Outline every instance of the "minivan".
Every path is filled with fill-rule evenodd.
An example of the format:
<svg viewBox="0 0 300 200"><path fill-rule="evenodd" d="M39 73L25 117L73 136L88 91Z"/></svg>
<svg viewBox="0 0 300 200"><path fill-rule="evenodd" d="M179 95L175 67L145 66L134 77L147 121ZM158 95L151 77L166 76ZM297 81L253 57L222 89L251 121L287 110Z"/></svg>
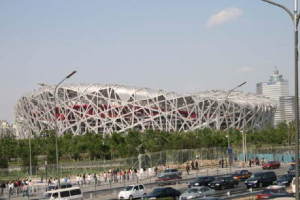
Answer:
<svg viewBox="0 0 300 200"><path fill-rule="evenodd" d="M269 171L265 172L259 172L252 174L250 178L245 181L246 187L249 188L258 187L262 187L271 185L276 182L277 178L276 174L272 171Z"/></svg>
<svg viewBox="0 0 300 200"><path fill-rule="evenodd" d="M70 188L69 188L53 190L46 192L44 196L46 197L43 199L56 200L83 200L83 196L80 188L78 187L72 187Z"/></svg>

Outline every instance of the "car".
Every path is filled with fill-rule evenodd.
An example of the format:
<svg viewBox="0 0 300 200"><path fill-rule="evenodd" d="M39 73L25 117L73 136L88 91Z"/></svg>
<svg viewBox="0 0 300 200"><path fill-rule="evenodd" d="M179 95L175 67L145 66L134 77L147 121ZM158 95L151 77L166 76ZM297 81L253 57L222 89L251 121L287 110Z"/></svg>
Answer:
<svg viewBox="0 0 300 200"><path fill-rule="evenodd" d="M249 178L252 174L250 171L246 170L236 170L233 174L233 178L236 180L244 180Z"/></svg>
<svg viewBox="0 0 300 200"><path fill-rule="evenodd" d="M196 187L187 189L184 193L181 194L179 200L185 200L194 199L199 197L203 197L215 194L215 190L212 189L206 186L199 186L201 187Z"/></svg>
<svg viewBox="0 0 300 200"><path fill-rule="evenodd" d="M290 185L292 181L294 176L291 174L284 174L286 175L282 175L277 178L277 182L276 180L277 185L288 186Z"/></svg>
<svg viewBox="0 0 300 200"><path fill-rule="evenodd" d="M61 183L60 186L54 184L52 185L48 185L46 189L46 191L56 190L60 188L61 189L69 188L73 186L72 185L71 183Z"/></svg>
<svg viewBox="0 0 300 200"><path fill-rule="evenodd" d="M139 185L130 185L126 187L122 190L119 192L118 197L119 200L124 199L130 199L130 200L138 198L142 198L146 196L146 194L144 186L141 184L137 184Z"/></svg>
<svg viewBox="0 0 300 200"><path fill-rule="evenodd" d="M201 197L193 199L194 200L225 200L223 198L217 197Z"/></svg>
<svg viewBox="0 0 300 200"><path fill-rule="evenodd" d="M80 187L70 187L68 188L60 189L48 191L45 193L43 198L41 199L58 200L83 200L83 195L81 191Z"/></svg>
<svg viewBox="0 0 300 200"><path fill-rule="evenodd" d="M158 178L160 176L166 175L175 174L179 176L183 175L182 174L182 172L177 169L173 168L168 168L162 171L162 172L158 174Z"/></svg>
<svg viewBox="0 0 300 200"><path fill-rule="evenodd" d="M179 182L182 178L182 177L176 174L168 174L160 176L156 179L156 183L157 181L159 185L174 184L179 183Z"/></svg>
<svg viewBox="0 0 300 200"><path fill-rule="evenodd" d="M180 191L177 190L171 187L164 187L160 188L156 188L151 192L145 196L145 199L162 199L169 198L178 199L181 194Z"/></svg>
<svg viewBox="0 0 300 200"><path fill-rule="evenodd" d="M217 177L216 180L209 183L208 186L213 189L217 190L222 189L220 190L227 188L234 188L235 184L235 180L231 177L233 176L220 176L222 177Z"/></svg>
<svg viewBox="0 0 300 200"><path fill-rule="evenodd" d="M265 189L260 193L256 195L256 199L271 199L281 197L291 197L292 195L286 191L284 186L280 186L274 185L275 186L270 186Z"/></svg>
<svg viewBox="0 0 300 200"><path fill-rule="evenodd" d="M271 171L267 171L263 172L259 172L252 174L250 178L245 181L245 184L247 188L260 187L267 186L271 185L276 182L277 178L275 172Z"/></svg>
<svg viewBox="0 0 300 200"><path fill-rule="evenodd" d="M289 174L295 176L296 172L296 167L295 163L294 163L290 164L290 165L287 172ZM300 172L300 166L298 171Z"/></svg>
<svg viewBox="0 0 300 200"><path fill-rule="evenodd" d="M280 162L278 161L268 161L268 162L262 165L262 169L275 169L280 168Z"/></svg>
<svg viewBox="0 0 300 200"><path fill-rule="evenodd" d="M207 186L208 186L209 183L215 180L215 177L211 176L200 176L198 177L190 182L189 182L188 186L189 188L192 187Z"/></svg>

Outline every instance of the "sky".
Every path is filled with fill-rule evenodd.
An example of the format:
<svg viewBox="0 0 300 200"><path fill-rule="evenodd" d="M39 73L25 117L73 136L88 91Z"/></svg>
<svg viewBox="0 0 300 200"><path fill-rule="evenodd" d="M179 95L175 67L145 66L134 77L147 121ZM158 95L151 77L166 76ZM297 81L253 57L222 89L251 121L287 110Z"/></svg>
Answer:
<svg viewBox="0 0 300 200"><path fill-rule="evenodd" d="M74 76L64 83L109 83L169 90L181 93L220 89L229 90L243 82L248 81L240 90L254 93L257 82L267 81L274 70L276 66L285 79L289 80L290 94L293 94L294 71L293 64L293 29L292 22L284 11L259 0L88 0L53 0L49 1L31 0L22 1L12 0L0 0L0 120L14 121L14 107L17 101L21 96L38 88L38 83L56 84L74 69L78 71ZM276 0L290 8L293 6L293 0Z"/></svg>

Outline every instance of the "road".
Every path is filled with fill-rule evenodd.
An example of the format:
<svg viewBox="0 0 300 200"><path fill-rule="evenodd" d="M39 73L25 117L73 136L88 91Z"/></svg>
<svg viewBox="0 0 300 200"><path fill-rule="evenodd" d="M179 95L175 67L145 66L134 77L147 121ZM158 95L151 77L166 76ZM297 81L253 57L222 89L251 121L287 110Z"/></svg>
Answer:
<svg viewBox="0 0 300 200"><path fill-rule="evenodd" d="M220 190L216 191L216 196L227 196L229 191L230 194L242 193L245 192L249 192L244 183L245 182L240 182L239 185L232 189ZM108 193L98 193L96 197L92 198L94 199L105 200L103 199L110 200L117 200L117 196L119 192L122 189L117 189L119 190L114 190ZM185 179L178 184L165 186L165 187L169 187L170 186L180 191L180 192L184 192L187 188L187 183L197 176L196 173L194 177L190 177ZM277 175L281 175L286 173L287 171L288 165L284 164L281 168L273 170ZM154 188L159 187L157 184L153 183L151 184L145 184L146 191L147 193L151 192ZM255 167L251 168L245 168L252 172L255 172L262 171L261 167ZM199 173L198 175L208 175L205 173ZM233 167L233 171L238 169ZM239 169L241 169L242 168L238 168ZM212 175L214 174L209 174Z"/></svg>

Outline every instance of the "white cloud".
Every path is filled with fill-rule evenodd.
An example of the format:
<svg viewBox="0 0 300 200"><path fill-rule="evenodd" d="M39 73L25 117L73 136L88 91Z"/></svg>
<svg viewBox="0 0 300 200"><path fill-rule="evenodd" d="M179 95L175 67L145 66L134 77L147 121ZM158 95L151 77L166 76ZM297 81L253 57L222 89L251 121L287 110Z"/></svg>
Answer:
<svg viewBox="0 0 300 200"><path fill-rule="evenodd" d="M236 70L239 72L248 73L249 72L253 72L254 70L254 68L250 67L249 67L245 66L247 67L242 67Z"/></svg>
<svg viewBox="0 0 300 200"><path fill-rule="evenodd" d="M207 23L207 27L213 27L217 25L223 24L227 22L231 21L239 17L243 14L243 10L242 10L238 8L226 8L215 14L210 17Z"/></svg>

